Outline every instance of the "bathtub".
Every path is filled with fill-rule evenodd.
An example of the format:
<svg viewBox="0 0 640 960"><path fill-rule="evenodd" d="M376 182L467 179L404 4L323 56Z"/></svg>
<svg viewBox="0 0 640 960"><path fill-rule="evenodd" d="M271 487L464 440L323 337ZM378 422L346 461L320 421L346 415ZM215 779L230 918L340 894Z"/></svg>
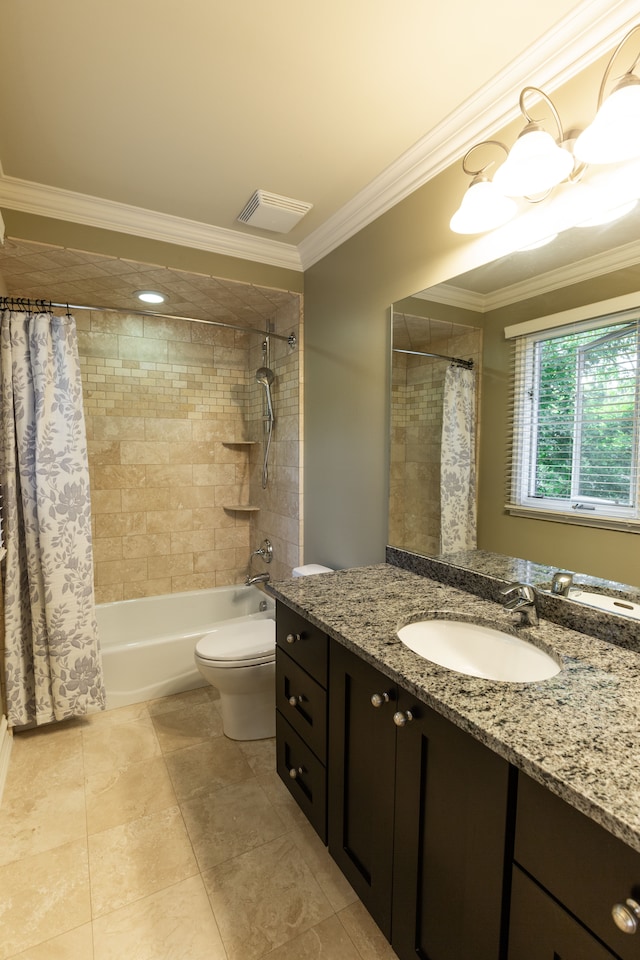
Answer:
<svg viewBox="0 0 640 960"><path fill-rule="evenodd" d="M275 618L275 601L255 586L228 586L96 605L96 611L107 697L107 710L184 691L207 685L194 664L194 648L200 637L226 621Z"/></svg>

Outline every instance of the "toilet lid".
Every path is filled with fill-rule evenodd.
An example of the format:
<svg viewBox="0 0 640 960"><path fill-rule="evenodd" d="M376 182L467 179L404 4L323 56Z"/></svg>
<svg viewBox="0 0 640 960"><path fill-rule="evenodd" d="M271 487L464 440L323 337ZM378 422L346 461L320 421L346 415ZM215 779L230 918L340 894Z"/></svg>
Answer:
<svg viewBox="0 0 640 960"><path fill-rule="evenodd" d="M233 663L263 662L275 657L275 621L271 619L262 619L224 625L204 635L196 644L195 652L201 658L218 662Z"/></svg>

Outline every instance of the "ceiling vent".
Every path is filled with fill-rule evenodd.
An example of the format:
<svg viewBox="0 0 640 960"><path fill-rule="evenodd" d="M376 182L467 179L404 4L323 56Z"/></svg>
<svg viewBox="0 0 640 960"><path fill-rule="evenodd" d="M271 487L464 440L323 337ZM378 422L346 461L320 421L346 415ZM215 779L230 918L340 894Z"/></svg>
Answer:
<svg viewBox="0 0 640 960"><path fill-rule="evenodd" d="M238 221L251 226L275 232L285 233L291 230L311 208L312 204L291 199L261 190L257 190L252 196L238 217Z"/></svg>

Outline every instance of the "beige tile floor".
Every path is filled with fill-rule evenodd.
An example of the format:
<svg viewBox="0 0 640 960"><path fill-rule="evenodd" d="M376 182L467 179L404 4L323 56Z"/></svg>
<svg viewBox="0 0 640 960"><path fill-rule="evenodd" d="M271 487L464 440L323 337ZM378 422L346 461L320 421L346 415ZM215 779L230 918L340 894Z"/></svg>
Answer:
<svg viewBox="0 0 640 960"><path fill-rule="evenodd" d="M213 689L202 689L16 735L0 815L0 960L273 960L394 960L395 955L275 774L275 741L233 742L224 737Z"/></svg>

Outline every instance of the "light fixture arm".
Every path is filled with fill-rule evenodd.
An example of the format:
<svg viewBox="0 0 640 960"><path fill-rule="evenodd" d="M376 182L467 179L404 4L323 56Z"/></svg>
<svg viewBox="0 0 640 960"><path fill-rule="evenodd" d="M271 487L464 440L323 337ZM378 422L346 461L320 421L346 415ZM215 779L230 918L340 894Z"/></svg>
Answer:
<svg viewBox="0 0 640 960"><path fill-rule="evenodd" d="M624 36L615 49L606 67L600 86L597 104L598 111L602 105L605 98L605 88L610 77L614 62L622 49L633 34L640 29L640 24L637 24ZM640 61L640 51L628 69L622 77L627 77L631 75Z"/></svg>
<svg viewBox="0 0 640 960"><path fill-rule="evenodd" d="M525 97L528 92L535 92L539 97L543 99L550 109L557 127L558 134L557 141L560 144L564 142L564 133L559 113L548 95L538 88L533 86L525 86L520 93L519 101L519 105L521 112L529 124L539 125L542 121L535 120L528 112L525 105Z"/></svg>
<svg viewBox="0 0 640 960"><path fill-rule="evenodd" d="M502 142L495 140L486 140L475 144L467 150L462 160L462 166L464 173L473 178L483 177L484 173L496 162L492 160L482 166L476 170L469 169L467 162L471 154L480 147L491 145L495 145L501 148L508 157L508 148Z"/></svg>

